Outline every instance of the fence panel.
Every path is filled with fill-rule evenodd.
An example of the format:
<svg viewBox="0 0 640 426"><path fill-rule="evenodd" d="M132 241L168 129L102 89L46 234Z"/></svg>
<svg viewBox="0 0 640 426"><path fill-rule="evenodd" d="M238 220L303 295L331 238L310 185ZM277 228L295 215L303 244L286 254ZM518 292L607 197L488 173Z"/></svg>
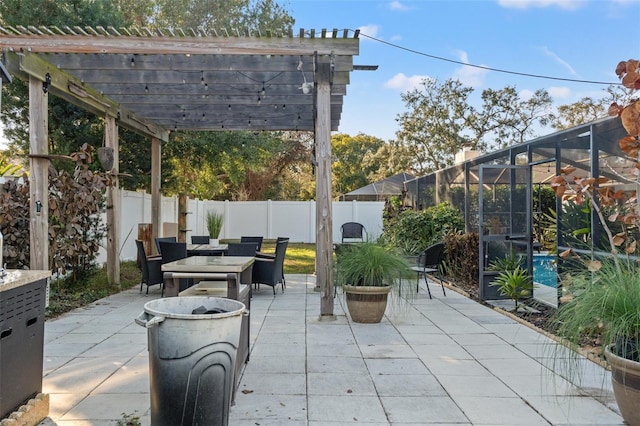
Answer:
<svg viewBox="0 0 640 426"><path fill-rule="evenodd" d="M223 228L220 235L220 239L238 239L244 235L261 235L268 239L274 239L280 236L288 236L291 242L315 243L316 234L315 215L316 201L261 201L241 202L202 200L187 200L187 228L191 231L186 235L189 242L191 235L207 235L206 218L207 211L216 211L224 214ZM120 258L124 260L134 260L137 254L135 243L139 223L151 223L151 196L143 192L129 191L122 190L121 195L121 243ZM369 238L377 238L382 232L382 214L385 202L361 202L353 201L341 202L337 201L332 204L333 222L333 242L340 242L340 227L342 223L353 221L362 223L366 227ZM160 225L166 222L178 223L178 197L162 197L161 216ZM100 264L106 262L106 252L104 248L100 252L97 260Z"/></svg>

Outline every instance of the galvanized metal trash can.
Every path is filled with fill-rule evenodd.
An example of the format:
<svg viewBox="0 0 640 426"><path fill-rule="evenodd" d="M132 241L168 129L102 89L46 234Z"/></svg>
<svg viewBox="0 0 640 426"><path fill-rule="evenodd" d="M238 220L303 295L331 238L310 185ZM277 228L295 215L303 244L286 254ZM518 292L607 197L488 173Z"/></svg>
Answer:
<svg viewBox="0 0 640 426"><path fill-rule="evenodd" d="M151 409L151 422L152 426L227 425L233 389L237 349L239 345L242 317L247 311L243 303L230 299L201 296L164 298L147 302L142 313L136 319L136 323L147 328L148 340Z"/></svg>

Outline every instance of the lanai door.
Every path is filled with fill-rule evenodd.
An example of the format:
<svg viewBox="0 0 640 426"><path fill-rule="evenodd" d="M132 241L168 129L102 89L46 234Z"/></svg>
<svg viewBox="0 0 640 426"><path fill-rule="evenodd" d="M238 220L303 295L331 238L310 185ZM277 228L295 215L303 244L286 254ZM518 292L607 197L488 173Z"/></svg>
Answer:
<svg viewBox="0 0 640 426"><path fill-rule="evenodd" d="M490 285L497 273L490 267L495 260L511 256L522 259L523 265L532 275L532 201L531 166L487 165L480 165L478 172L479 185L478 190L479 233L480 239L479 256L479 266L480 282L479 295L482 300L504 299L499 293L498 288Z"/></svg>

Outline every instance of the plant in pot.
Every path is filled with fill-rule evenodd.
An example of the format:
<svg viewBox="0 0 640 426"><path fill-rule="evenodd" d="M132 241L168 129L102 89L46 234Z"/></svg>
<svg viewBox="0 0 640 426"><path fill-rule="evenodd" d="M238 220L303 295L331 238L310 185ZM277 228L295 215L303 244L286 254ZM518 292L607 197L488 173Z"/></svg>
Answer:
<svg viewBox="0 0 640 426"><path fill-rule="evenodd" d="M215 246L219 244L218 238L221 231L224 218L222 214L212 211L208 211L206 217L206 224L210 239L210 244Z"/></svg>
<svg viewBox="0 0 640 426"><path fill-rule="evenodd" d="M637 171L640 167L640 100L632 100L625 108L615 103L609 109L610 114L619 116L628 135L619 140L619 146L628 158L636 163L635 177L626 180L635 184L632 192L615 188L607 178L567 178L576 169L568 167L561 170L561 174L553 179L552 186L558 196L572 199L578 204L587 202L597 215L607 239L612 254L598 258L594 256L581 262L582 268L568 274L562 280L563 289L566 293L553 319L554 332L572 346L581 347L588 341L596 347L595 354L603 353L611 368L614 394L622 415L628 425L640 425L640 349L640 264L632 256L637 254L637 241L640 237L640 181L640 175ZM624 85L632 91L640 89L640 62L636 60L622 61L615 70ZM561 258L578 257L570 249L560 254Z"/></svg>
<svg viewBox="0 0 640 426"><path fill-rule="evenodd" d="M337 273L345 294L348 309L353 321L360 323L377 323L381 321L387 306L388 293L394 288L400 289L403 279L410 271L409 266L405 258L394 251L374 242L367 241L362 243L343 245L337 253Z"/></svg>

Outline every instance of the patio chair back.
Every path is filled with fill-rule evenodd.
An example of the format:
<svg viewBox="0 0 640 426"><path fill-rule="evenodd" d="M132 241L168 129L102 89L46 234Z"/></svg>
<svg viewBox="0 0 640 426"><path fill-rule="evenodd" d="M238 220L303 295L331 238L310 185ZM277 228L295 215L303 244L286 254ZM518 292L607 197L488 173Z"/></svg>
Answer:
<svg viewBox="0 0 640 426"><path fill-rule="evenodd" d="M161 248L159 243L162 241L169 242L177 242L177 238L175 237L159 237L155 239L156 248L158 253L161 254L162 254Z"/></svg>
<svg viewBox="0 0 640 426"><path fill-rule="evenodd" d="M257 249L256 242L246 242L242 243L229 243L227 249L227 256L247 256L251 257L255 256Z"/></svg>
<svg viewBox="0 0 640 426"><path fill-rule="evenodd" d="M140 288L140 292L142 292L143 285L148 286L146 291L147 295L149 291L149 286L156 285L161 285L163 291L163 275L161 271L161 258L158 257L154 258L149 258L145 252L144 242L140 240L135 240L137 248L138 260L142 274L142 278Z"/></svg>
<svg viewBox="0 0 640 426"><path fill-rule="evenodd" d="M240 242L243 243L255 243L256 245L256 251L260 251L263 241L263 237L261 236L242 236Z"/></svg>
<svg viewBox="0 0 640 426"><path fill-rule="evenodd" d="M194 244L209 244L210 237L207 235L192 235L191 238L191 243Z"/></svg>
<svg viewBox="0 0 640 426"><path fill-rule="evenodd" d="M355 222L345 222L341 227L341 231L342 243L349 242L364 242L366 238L366 231L365 227L361 223Z"/></svg>
<svg viewBox="0 0 640 426"><path fill-rule="evenodd" d="M187 252L186 243L182 242L161 241L159 242L160 246L162 255L162 262L163 264L177 260L182 259L187 257Z"/></svg>
<svg viewBox="0 0 640 426"><path fill-rule="evenodd" d="M274 295L276 294L276 285L281 284L283 293L286 286L284 279L283 266L287 247L289 240L288 238L278 240L276 244L275 255L274 259L257 258L253 268L253 280L254 284L265 284L272 287Z"/></svg>
<svg viewBox="0 0 640 426"><path fill-rule="evenodd" d="M416 266L410 268L416 272L417 272L417 282L416 287L418 292L419 288L419 279L422 274L423 277L426 285L430 299L431 295L428 283L427 274L432 273L436 273L441 284L442 285L443 293L446 296L445 290L442 277L442 264L444 260L445 248L444 243L440 242L428 247L419 254Z"/></svg>

